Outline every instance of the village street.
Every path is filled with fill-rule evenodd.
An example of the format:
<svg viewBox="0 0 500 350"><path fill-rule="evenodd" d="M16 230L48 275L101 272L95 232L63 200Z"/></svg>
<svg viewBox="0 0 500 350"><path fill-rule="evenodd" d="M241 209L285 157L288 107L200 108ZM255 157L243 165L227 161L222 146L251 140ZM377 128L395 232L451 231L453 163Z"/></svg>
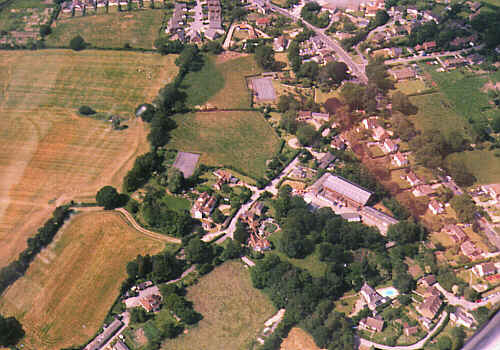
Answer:
<svg viewBox="0 0 500 350"><path fill-rule="evenodd" d="M438 283L436 283L435 286L445 297L448 303L455 306L460 306L464 308L469 311L474 310L482 306L488 305L489 303L494 304L500 300L500 293L495 294L487 300L477 303L468 301L462 298L457 297L451 293L447 291Z"/></svg>

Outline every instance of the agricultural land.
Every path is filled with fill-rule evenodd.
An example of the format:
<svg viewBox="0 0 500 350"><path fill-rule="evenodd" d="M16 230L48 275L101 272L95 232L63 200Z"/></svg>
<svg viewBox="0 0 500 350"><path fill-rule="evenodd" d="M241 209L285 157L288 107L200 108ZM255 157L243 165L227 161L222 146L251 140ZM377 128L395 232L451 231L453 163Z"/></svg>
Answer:
<svg viewBox="0 0 500 350"><path fill-rule="evenodd" d="M0 266L4 265L16 256L25 246L26 240L49 215L55 205L71 199L92 197L102 185L111 184L119 188L123 177L137 156L147 150L145 125L138 119L130 119L137 104L153 99L159 88L175 75L174 56L162 57L155 54L129 53L106 51L92 51L76 52L64 50L44 51L0 51L0 115L0 173L3 179L0 185L0 243L1 247ZM77 109L82 105L89 105L102 116L119 115L129 127L120 131L113 131L107 122L77 115Z"/></svg>
<svg viewBox="0 0 500 350"><path fill-rule="evenodd" d="M128 225L119 214L111 212L90 212L75 215L56 236L54 242L42 252L32 264L27 273L5 292L0 301L0 309L3 314L15 315L23 324L26 334L23 344L29 349L56 349L84 343L98 331L109 309L118 295L120 283L126 277L125 264L139 254L155 254L163 249L164 244L146 237Z"/></svg>

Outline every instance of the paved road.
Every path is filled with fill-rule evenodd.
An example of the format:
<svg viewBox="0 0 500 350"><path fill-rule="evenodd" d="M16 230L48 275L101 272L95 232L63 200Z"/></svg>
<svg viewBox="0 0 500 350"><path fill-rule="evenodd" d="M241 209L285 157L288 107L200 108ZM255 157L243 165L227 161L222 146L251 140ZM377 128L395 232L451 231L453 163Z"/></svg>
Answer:
<svg viewBox="0 0 500 350"><path fill-rule="evenodd" d="M233 23L230 28L223 44L223 48L226 50L228 50L230 46L231 42L231 39L233 35L235 28L236 30L237 24Z"/></svg>
<svg viewBox="0 0 500 350"><path fill-rule="evenodd" d="M472 50L477 49L479 49L483 46L476 46L478 47L474 47L456 51L447 51L443 53L432 53L425 56L414 56L406 58L397 58L384 61L386 65L394 64L398 64L411 62L431 59L441 57L459 55L463 53L466 53Z"/></svg>
<svg viewBox="0 0 500 350"><path fill-rule="evenodd" d="M138 224L130 213L126 210L122 208L118 208L114 210L120 213L121 213L126 220L138 231L151 238L159 240L166 242L178 244L182 244L180 239L169 236L152 231L146 229L142 227Z"/></svg>
<svg viewBox="0 0 500 350"><path fill-rule="evenodd" d="M496 350L500 349L500 312L497 312L495 316L487 323L482 327L467 341L462 350Z"/></svg>
<svg viewBox="0 0 500 350"><path fill-rule="evenodd" d="M360 81L364 83L368 83L368 79L365 73L364 66L353 61L351 57L341 46L338 42L330 37L326 34L324 29L320 29L316 27L305 21L302 22L310 29L313 30L318 37L322 39L322 40L329 49L333 50L340 59L345 62L351 71L353 75L357 76ZM285 16L293 19L297 21L302 20L301 17L291 13L275 5L270 4L271 11L277 12Z"/></svg>
<svg viewBox="0 0 500 350"><path fill-rule="evenodd" d="M438 283L436 283L435 286L445 297L448 303L455 306L460 306L464 308L469 311L474 310L482 306L485 306L489 304L494 304L500 301L500 294L495 294L492 298L482 302L478 303L471 302L464 299L456 296L446 290Z"/></svg>
<svg viewBox="0 0 500 350"><path fill-rule="evenodd" d="M432 331L427 334L428 335L416 343L411 345L405 346L393 346L393 347L385 345L375 343L365 339L360 338L360 344L367 347L371 347L372 346L377 349L386 350L412 350L421 349L429 338L434 335L434 333L438 330L445 320L448 314L445 310L441 316L440 320L432 330Z"/></svg>

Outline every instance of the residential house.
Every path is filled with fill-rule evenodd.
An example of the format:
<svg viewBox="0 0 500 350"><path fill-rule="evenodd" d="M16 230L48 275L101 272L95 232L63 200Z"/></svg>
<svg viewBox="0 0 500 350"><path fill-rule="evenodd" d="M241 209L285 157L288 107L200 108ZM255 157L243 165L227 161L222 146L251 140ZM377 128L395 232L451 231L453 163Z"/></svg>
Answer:
<svg viewBox="0 0 500 350"><path fill-rule="evenodd" d="M437 23L435 24L439 24L440 17L428 10L427 10L423 12L423 16L421 17L427 21L433 21Z"/></svg>
<svg viewBox="0 0 500 350"><path fill-rule="evenodd" d="M319 36L315 36L310 39L310 40L314 49L317 50L319 50L324 47L324 44L322 40Z"/></svg>
<svg viewBox="0 0 500 350"><path fill-rule="evenodd" d="M362 124L363 125L365 129L374 129L378 127L377 120L377 118L375 117L371 117L369 118L363 119Z"/></svg>
<svg viewBox="0 0 500 350"><path fill-rule="evenodd" d="M444 68L450 68L464 66L467 64L467 60L465 58L459 57L456 57L452 58L446 59L442 61L443 63Z"/></svg>
<svg viewBox="0 0 500 350"><path fill-rule="evenodd" d="M393 160L395 164L399 167L404 167L408 166L409 162L408 159L404 155L399 152L398 152L393 156Z"/></svg>
<svg viewBox="0 0 500 350"><path fill-rule="evenodd" d="M252 3L256 6L257 12L261 13L262 14L267 14L269 11L269 6L268 1L264 0L252 0Z"/></svg>
<svg viewBox="0 0 500 350"><path fill-rule="evenodd" d="M382 332L384 325L384 321L381 319L379 319L371 317L367 317L360 320L359 324L359 328L362 329L375 332Z"/></svg>
<svg viewBox="0 0 500 350"><path fill-rule="evenodd" d="M262 18L258 18L256 21L256 25L259 27L264 28L271 24L271 18L269 17L264 17Z"/></svg>
<svg viewBox="0 0 500 350"><path fill-rule="evenodd" d="M399 47L394 47L390 49L390 55L394 58L396 58L402 55L403 53L403 49Z"/></svg>
<svg viewBox="0 0 500 350"><path fill-rule="evenodd" d="M438 289L433 286L428 286L424 292L424 297L429 298L427 297L436 296L440 297L439 296L441 295Z"/></svg>
<svg viewBox="0 0 500 350"><path fill-rule="evenodd" d="M437 192L429 185L422 184L415 187L412 192L415 197L427 196L431 196L435 194Z"/></svg>
<svg viewBox="0 0 500 350"><path fill-rule="evenodd" d="M412 16L415 17L419 14L419 11L417 7L412 5L407 7L407 14Z"/></svg>
<svg viewBox="0 0 500 350"><path fill-rule="evenodd" d="M415 186L419 185L421 182L421 180L417 177L415 173L411 172L409 172L406 176L406 182L407 180L412 187Z"/></svg>
<svg viewBox="0 0 500 350"><path fill-rule="evenodd" d="M430 210L434 215L438 215L444 212L444 208L442 204L441 203L434 199L432 199L428 205L428 207Z"/></svg>
<svg viewBox="0 0 500 350"><path fill-rule="evenodd" d="M258 252L262 252L267 251L271 249L271 244L267 239L259 237L254 233L251 233L249 240L249 245L254 251Z"/></svg>
<svg viewBox="0 0 500 350"><path fill-rule="evenodd" d="M489 262L487 263L480 264L473 266L472 270L477 276L482 277L492 275L497 273L497 269L494 263L493 262Z"/></svg>
<svg viewBox="0 0 500 350"><path fill-rule="evenodd" d="M470 8L473 12L477 12L482 6L482 3L480 2L466 2L469 4Z"/></svg>
<svg viewBox="0 0 500 350"><path fill-rule="evenodd" d="M369 309L373 311L378 306L383 304L388 301L387 300L387 299L383 297L370 286L365 282L360 291L361 296L364 302L368 305Z"/></svg>
<svg viewBox="0 0 500 350"><path fill-rule="evenodd" d="M388 138L387 137L384 141L382 148L385 153L392 153L396 152L398 148L398 144L397 144L392 140Z"/></svg>
<svg viewBox="0 0 500 350"><path fill-rule="evenodd" d="M435 276L433 275L428 275L424 277L423 277L419 280L419 284L421 284L425 287L428 288L435 284L437 282Z"/></svg>
<svg viewBox="0 0 500 350"><path fill-rule="evenodd" d="M312 116L312 112L310 111L298 111L298 121L305 121L311 118Z"/></svg>
<svg viewBox="0 0 500 350"><path fill-rule="evenodd" d="M475 53L466 57L467 62L471 65L473 65L482 64L484 61L484 57L477 53Z"/></svg>
<svg viewBox="0 0 500 350"><path fill-rule="evenodd" d="M281 36L274 39L273 44L274 51L278 52L282 52L286 50L288 44L288 40L283 36Z"/></svg>
<svg viewBox="0 0 500 350"><path fill-rule="evenodd" d="M215 208L217 202L216 197L208 194L208 192L203 192L197 199L194 203L191 212L192 216L197 219L201 219L204 217L209 217L212 212Z"/></svg>
<svg viewBox="0 0 500 350"><path fill-rule="evenodd" d="M457 325L461 325L467 328L469 328L473 327L476 322L475 318L468 312L463 308L459 306L455 310L455 312L451 313L450 316L451 321L455 323Z"/></svg>
<svg viewBox="0 0 500 350"><path fill-rule="evenodd" d="M328 113L312 112L311 115L312 118L320 122L326 123L327 122L330 120L330 114Z"/></svg>
<svg viewBox="0 0 500 350"><path fill-rule="evenodd" d="M412 79L416 77L416 72L413 68L409 67L403 67L405 68L389 70L389 72L397 81L404 80Z"/></svg>
<svg viewBox="0 0 500 350"><path fill-rule="evenodd" d="M377 126L373 131L373 139L377 141L381 141L387 137L388 137L388 135L385 129L379 126Z"/></svg>
<svg viewBox="0 0 500 350"><path fill-rule="evenodd" d="M123 322L117 319L116 319L110 324L104 328L103 332L96 336L84 349L85 350L97 350L101 349L112 336L123 326Z"/></svg>
<svg viewBox="0 0 500 350"><path fill-rule="evenodd" d="M152 294L139 299L140 305L148 312L156 312L160 310L161 301L161 297L160 295Z"/></svg>
<svg viewBox="0 0 500 350"><path fill-rule="evenodd" d="M500 196L500 184L496 183L498 184L493 184L485 185L481 186L482 190L489 194L493 200L498 200Z"/></svg>
<svg viewBox="0 0 500 350"><path fill-rule="evenodd" d="M319 163L318 165L319 169L327 169L328 167L336 158L332 153L328 152L318 161Z"/></svg>
<svg viewBox="0 0 500 350"><path fill-rule="evenodd" d="M338 201L354 207L361 207L365 205L372 196L372 192L339 176L328 173L325 173L321 178L316 181L309 189L304 198L309 201L316 199L322 200L331 205Z"/></svg>
<svg viewBox="0 0 500 350"><path fill-rule="evenodd" d="M418 327L416 326L408 326L408 325L406 322L403 329L403 332L406 337L410 337L418 333Z"/></svg>
<svg viewBox="0 0 500 350"><path fill-rule="evenodd" d="M437 46L436 42L434 41L430 41L432 42L424 42L422 45L423 49L426 51L432 50L436 48Z"/></svg>
<svg viewBox="0 0 500 350"><path fill-rule="evenodd" d="M467 234L462 230L459 226L451 224L448 224L443 227L443 231L446 232L455 243L460 243L466 241L468 238Z"/></svg>
<svg viewBox="0 0 500 350"><path fill-rule="evenodd" d="M462 243L461 248L462 253L467 257L472 260L475 260L481 258L483 252L477 247L476 247L474 243L470 241L465 241L467 242Z"/></svg>
<svg viewBox="0 0 500 350"><path fill-rule="evenodd" d="M126 344L121 340L120 340L114 345L113 350L130 350Z"/></svg>
<svg viewBox="0 0 500 350"><path fill-rule="evenodd" d="M437 312L438 312L442 304L442 302L439 296L431 296L429 297L424 299L424 301L416 308L419 313L428 318L432 320L435 316Z"/></svg>
<svg viewBox="0 0 500 350"><path fill-rule="evenodd" d="M331 143L331 147L338 150L345 150L347 147L344 141L340 135L336 135L332 140Z"/></svg>
<svg viewBox="0 0 500 350"><path fill-rule="evenodd" d="M340 216L345 220L349 222L360 222L361 220L361 216L357 213L341 213Z"/></svg>

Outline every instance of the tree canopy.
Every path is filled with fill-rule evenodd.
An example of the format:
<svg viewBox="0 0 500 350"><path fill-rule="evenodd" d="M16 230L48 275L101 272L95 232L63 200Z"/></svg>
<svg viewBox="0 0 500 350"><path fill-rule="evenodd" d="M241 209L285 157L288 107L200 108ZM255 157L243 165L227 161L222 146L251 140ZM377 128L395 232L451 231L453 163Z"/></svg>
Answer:
<svg viewBox="0 0 500 350"><path fill-rule="evenodd" d="M16 345L20 339L24 337L25 333L23 329L21 324L13 317L9 317L5 318L4 316L0 315L0 346L10 347Z"/></svg>

